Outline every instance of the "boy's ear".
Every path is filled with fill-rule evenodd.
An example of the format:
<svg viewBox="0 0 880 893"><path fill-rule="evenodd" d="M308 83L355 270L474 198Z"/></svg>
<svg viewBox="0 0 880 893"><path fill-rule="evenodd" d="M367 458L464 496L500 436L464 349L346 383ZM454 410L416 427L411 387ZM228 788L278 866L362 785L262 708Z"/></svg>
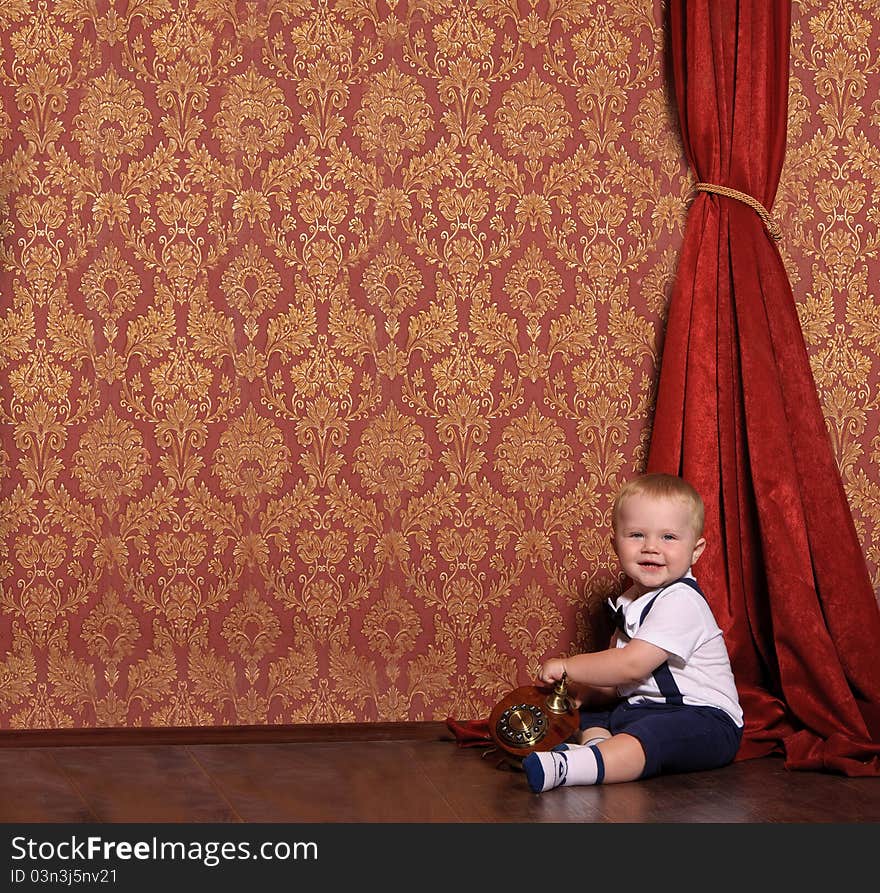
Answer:
<svg viewBox="0 0 880 893"><path fill-rule="evenodd" d="M695 544L692 556L691 565L696 564L703 552L706 546L706 540L701 537Z"/></svg>

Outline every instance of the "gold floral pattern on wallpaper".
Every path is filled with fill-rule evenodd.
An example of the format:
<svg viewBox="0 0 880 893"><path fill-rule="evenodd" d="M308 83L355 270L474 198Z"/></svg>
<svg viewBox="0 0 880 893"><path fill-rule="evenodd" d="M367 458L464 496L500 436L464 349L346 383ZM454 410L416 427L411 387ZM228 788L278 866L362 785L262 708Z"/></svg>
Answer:
<svg viewBox="0 0 880 893"><path fill-rule="evenodd" d="M880 80L880 4L860 4L842 0L829 3L816 0L799 0L794 6L788 149L777 205L778 216L786 218L785 259L795 293L815 379L838 464L877 592L880 588L880 416L880 380L877 373L880 348L880 254L880 206L876 198L880 184L880 101L877 97Z"/></svg>
<svg viewBox="0 0 880 893"><path fill-rule="evenodd" d="M5 0L0 9L0 432L0 723L4 727L168 726L433 719L480 716L548 654L590 646L602 631L601 602L617 581L608 538L610 501L618 485L645 462L663 323L691 188L664 79L664 9L660 0L138 0ZM784 249L840 467L875 578L879 561L877 248L880 7L804 0L794 7L789 152L776 211L785 227Z"/></svg>

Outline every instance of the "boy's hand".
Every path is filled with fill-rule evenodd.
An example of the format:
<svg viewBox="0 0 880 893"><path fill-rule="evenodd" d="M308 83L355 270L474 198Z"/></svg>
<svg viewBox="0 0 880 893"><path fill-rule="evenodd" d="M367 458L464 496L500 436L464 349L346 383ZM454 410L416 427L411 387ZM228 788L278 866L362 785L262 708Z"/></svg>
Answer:
<svg viewBox="0 0 880 893"><path fill-rule="evenodd" d="M538 675L538 679L545 684L553 684L565 675L565 662L561 659L550 659L543 664L540 669Z"/></svg>

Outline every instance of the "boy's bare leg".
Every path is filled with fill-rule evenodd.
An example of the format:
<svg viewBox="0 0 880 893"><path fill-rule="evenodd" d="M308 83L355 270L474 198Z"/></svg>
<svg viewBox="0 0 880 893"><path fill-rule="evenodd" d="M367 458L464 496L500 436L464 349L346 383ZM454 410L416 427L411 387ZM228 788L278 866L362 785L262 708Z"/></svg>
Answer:
<svg viewBox="0 0 880 893"><path fill-rule="evenodd" d="M603 737L599 743L556 748L552 751L529 754L522 762L531 789L537 793L563 785L572 786L633 781L640 777L645 765L645 754L639 741L628 733ZM591 731L608 732L600 728Z"/></svg>
<svg viewBox="0 0 880 893"><path fill-rule="evenodd" d="M597 744L611 737L611 733L608 729L601 727L591 727L577 732L577 742L582 745L588 744Z"/></svg>
<svg viewBox="0 0 880 893"><path fill-rule="evenodd" d="M646 763L645 753L639 740L625 732L609 737L596 746L602 755L605 770L604 783L610 783L632 781L640 778Z"/></svg>

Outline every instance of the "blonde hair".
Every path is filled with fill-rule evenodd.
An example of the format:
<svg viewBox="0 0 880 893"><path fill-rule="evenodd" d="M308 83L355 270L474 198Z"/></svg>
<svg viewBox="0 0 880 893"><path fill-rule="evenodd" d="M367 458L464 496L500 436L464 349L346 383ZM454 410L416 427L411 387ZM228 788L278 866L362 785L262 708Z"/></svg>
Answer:
<svg viewBox="0 0 880 893"><path fill-rule="evenodd" d="M693 486L683 478L673 475L661 473L648 473L635 478L624 484L617 493L612 512L612 529L616 530L622 503L635 494L657 499L682 500L690 506L693 529L697 538L702 536L704 524L705 510L702 498Z"/></svg>

